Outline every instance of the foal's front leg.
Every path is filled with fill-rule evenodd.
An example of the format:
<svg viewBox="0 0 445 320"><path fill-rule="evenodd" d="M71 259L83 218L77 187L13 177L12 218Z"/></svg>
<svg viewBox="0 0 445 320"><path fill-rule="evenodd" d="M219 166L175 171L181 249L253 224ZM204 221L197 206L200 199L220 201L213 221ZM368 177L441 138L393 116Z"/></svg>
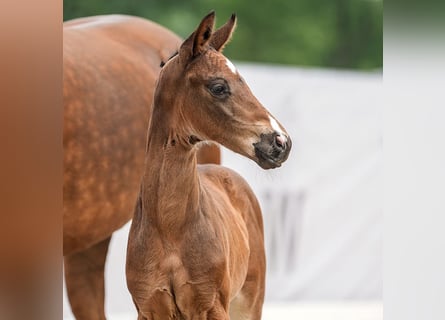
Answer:
<svg viewBox="0 0 445 320"><path fill-rule="evenodd" d="M65 278L68 297L71 306L72 312L77 320L105 320L104 303L104 270L107 253L111 236L102 241L83 251L69 255L64 257Z"/></svg>
<svg viewBox="0 0 445 320"><path fill-rule="evenodd" d="M230 318L228 312L220 305L222 304L216 304L212 309L208 311L207 316L206 318L203 318L203 320L230 320ZM198 319L201 320L201 318Z"/></svg>

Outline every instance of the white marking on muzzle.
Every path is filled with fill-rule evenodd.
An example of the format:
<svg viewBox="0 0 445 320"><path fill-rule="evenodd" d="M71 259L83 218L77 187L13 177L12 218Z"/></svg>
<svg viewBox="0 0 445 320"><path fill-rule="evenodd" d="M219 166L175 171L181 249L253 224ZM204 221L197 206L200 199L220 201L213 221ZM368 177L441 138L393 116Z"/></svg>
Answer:
<svg viewBox="0 0 445 320"><path fill-rule="evenodd" d="M281 127L273 117L269 115L271 127L277 132L280 138L280 140L284 140L284 142L287 142L287 138L283 131L282 127Z"/></svg>
<svg viewBox="0 0 445 320"><path fill-rule="evenodd" d="M226 64L233 73L235 74L237 73L237 69L236 68L230 60L226 58Z"/></svg>

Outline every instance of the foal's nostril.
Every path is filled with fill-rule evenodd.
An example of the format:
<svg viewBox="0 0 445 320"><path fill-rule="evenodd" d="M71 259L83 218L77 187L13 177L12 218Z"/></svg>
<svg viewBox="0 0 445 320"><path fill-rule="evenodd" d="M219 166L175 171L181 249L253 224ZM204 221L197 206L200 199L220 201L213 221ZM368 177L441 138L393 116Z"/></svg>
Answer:
<svg viewBox="0 0 445 320"><path fill-rule="evenodd" d="M260 141L253 144L257 163L263 168L267 169L279 167L283 162L287 160L292 144L290 137L286 135L279 132L271 132L273 133L261 134L260 137Z"/></svg>
<svg viewBox="0 0 445 320"><path fill-rule="evenodd" d="M286 141L285 137L281 135L277 135L275 138L275 142L276 146L280 148L281 149L285 150L286 148Z"/></svg>

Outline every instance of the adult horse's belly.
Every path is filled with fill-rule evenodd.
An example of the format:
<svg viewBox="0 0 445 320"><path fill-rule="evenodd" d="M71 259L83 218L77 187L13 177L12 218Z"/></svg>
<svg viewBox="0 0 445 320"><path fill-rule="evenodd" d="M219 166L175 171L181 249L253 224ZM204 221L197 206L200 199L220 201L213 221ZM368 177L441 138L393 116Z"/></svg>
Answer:
<svg viewBox="0 0 445 320"><path fill-rule="evenodd" d="M181 39L167 29L143 19L121 16L101 16L74 20L65 23L63 51L64 57L64 131L63 135L64 157L63 213L64 217L64 255L82 250L108 237L131 218L142 175L145 151L146 135L154 87L159 70L161 60L165 60L178 49Z"/></svg>

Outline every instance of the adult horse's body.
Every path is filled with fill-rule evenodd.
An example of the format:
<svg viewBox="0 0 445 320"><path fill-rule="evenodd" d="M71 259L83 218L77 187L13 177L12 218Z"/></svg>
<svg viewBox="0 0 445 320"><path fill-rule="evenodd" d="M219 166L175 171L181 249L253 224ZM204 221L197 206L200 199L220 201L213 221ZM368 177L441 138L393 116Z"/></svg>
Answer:
<svg viewBox="0 0 445 320"><path fill-rule="evenodd" d="M112 15L85 18L69 21L64 24L64 41L63 45L64 63L64 133L63 137L64 155L64 221L63 225L66 285L72 310L77 319L104 319L104 265L111 234L131 219L140 184L140 178L143 172L146 136L155 81L159 73L161 62L167 60L179 47L181 39L170 31L152 22L134 17ZM219 162L219 148L209 147L201 152L202 161Z"/></svg>
<svg viewBox="0 0 445 320"><path fill-rule="evenodd" d="M181 46L177 55L168 61L161 72L155 90L146 151L145 169L129 236L127 254L127 284L137 309L139 320L189 319L194 320L260 320L265 286L265 262L262 215L257 199L248 185L238 174L222 166L210 165L197 166L196 154L197 146L203 141L215 141L253 160L265 169L278 167L287 159L291 146L290 138L282 127L254 96L231 62L220 53L230 38L235 25L235 16L213 33L215 14L211 13L204 18L198 28Z"/></svg>

